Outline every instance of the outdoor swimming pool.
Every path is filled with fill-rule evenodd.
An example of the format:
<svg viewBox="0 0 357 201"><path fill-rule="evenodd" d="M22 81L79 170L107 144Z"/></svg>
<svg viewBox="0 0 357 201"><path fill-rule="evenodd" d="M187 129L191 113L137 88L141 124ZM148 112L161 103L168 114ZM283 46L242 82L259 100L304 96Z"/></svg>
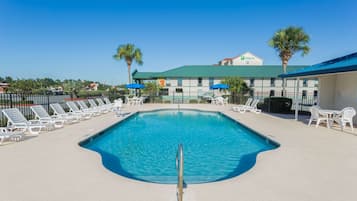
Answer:
<svg viewBox="0 0 357 201"><path fill-rule="evenodd" d="M183 144L184 152L184 181L189 184L210 182L222 180L234 177L245 172L254 166L258 153L276 148L277 144L261 136L233 120L219 113L213 112L207 112L192 110L158 110L160 111L144 112L135 114L124 121L91 138L79 143L86 148L98 152L102 157L103 165L108 169L120 175L137 180L159 183L177 183L177 173L175 165L175 160L178 144Z"/></svg>

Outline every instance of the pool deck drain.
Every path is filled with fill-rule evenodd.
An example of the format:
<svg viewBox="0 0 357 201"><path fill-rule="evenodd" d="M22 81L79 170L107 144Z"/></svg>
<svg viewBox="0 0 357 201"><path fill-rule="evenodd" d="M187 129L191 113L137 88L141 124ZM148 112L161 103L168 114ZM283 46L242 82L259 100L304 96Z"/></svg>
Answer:
<svg viewBox="0 0 357 201"><path fill-rule="evenodd" d="M184 200L205 201L229 201L233 200L256 201L277 201L281 200L304 201L334 201L338 200L345 201L356 200L357 172L357 133L341 132L336 128L332 129L308 127L304 123L263 114L246 113L242 114L231 111L231 106L199 105L187 105L181 104L179 108L198 109L213 111L220 111L258 132L278 142L282 145L276 150L264 152L258 156L256 165L249 171L237 177L223 181L204 184L190 185L185 189ZM113 200L138 201L159 201L176 200L176 192L175 185L168 185L147 183L124 178L109 171L102 166L99 154L79 147L78 142L114 124L122 119L113 113L109 113L77 124L69 125L64 128L44 133L39 136L21 142L8 144L0 147L1 174L0 185L0 200L8 201L72 201L109 201ZM126 107L125 111L135 112L135 111L170 108L177 109L177 104L153 104L136 107Z"/></svg>

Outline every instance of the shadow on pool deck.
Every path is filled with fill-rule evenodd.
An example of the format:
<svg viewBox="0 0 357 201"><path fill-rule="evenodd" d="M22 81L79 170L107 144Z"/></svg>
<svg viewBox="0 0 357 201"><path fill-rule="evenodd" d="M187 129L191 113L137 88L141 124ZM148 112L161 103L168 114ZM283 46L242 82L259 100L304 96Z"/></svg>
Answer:
<svg viewBox="0 0 357 201"><path fill-rule="evenodd" d="M276 117L283 119L295 120L295 115L293 114L288 114L270 113L264 113L271 116ZM303 115L299 114L298 119L298 121L308 126L310 115ZM349 126L348 126L344 129L343 133L350 134L356 136L357 136L357 129L354 129L354 131L351 130ZM341 131L341 129L339 125L338 124L334 124L331 128L332 130ZM321 127L326 127L326 124L322 123L318 126ZM312 122L311 127L312 127L316 126L316 122ZM353 126L356 127L356 125Z"/></svg>

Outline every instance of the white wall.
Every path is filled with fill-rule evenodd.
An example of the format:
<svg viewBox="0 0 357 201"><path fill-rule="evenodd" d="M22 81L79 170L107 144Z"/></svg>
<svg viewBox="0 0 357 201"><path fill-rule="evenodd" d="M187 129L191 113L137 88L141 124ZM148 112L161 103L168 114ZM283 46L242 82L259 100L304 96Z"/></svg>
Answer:
<svg viewBox="0 0 357 201"><path fill-rule="evenodd" d="M336 77L335 75L331 75L329 76L319 77L319 84L320 88L319 95L319 104L322 108L331 109L336 109L335 106L335 93Z"/></svg>
<svg viewBox="0 0 357 201"><path fill-rule="evenodd" d="M232 59L233 65L263 65L263 60L248 52Z"/></svg>
<svg viewBox="0 0 357 201"><path fill-rule="evenodd" d="M209 86L209 78L202 78L202 86L198 86L198 78L186 78L182 79L182 86L177 86L177 78L171 78L166 81L171 85L164 87L169 89L169 96L175 94L176 88L183 88L183 96L196 96L201 95L206 92L210 91ZM280 78L276 78L275 87L271 87L270 82L270 78L266 78L263 80L256 77L254 84L254 88L253 86L255 96L269 96L271 90L275 90L275 96L280 96L282 89L282 81ZM314 90L318 90L314 85L319 81L313 80L309 80L308 83L309 87L303 87L302 80L300 80L300 91L299 89L300 95L304 89L307 91L307 96L313 96ZM288 95L294 95L295 89L295 80L287 80L287 85L286 90ZM222 83L220 78L214 78L214 84ZM250 85L250 79L244 79L248 86ZM262 87L263 84L263 89Z"/></svg>
<svg viewBox="0 0 357 201"><path fill-rule="evenodd" d="M342 109L345 107L352 107L357 110L357 72L353 72L355 73L349 73L338 75L336 76L335 101L336 109ZM354 120L355 125L357 122L357 118L355 115Z"/></svg>
<svg viewBox="0 0 357 201"><path fill-rule="evenodd" d="M319 78L320 90L320 106L323 108L342 110L345 107L354 107L357 111L357 72L353 72L351 73L347 73L322 77ZM354 119L354 123L357 124L357 118L355 115Z"/></svg>

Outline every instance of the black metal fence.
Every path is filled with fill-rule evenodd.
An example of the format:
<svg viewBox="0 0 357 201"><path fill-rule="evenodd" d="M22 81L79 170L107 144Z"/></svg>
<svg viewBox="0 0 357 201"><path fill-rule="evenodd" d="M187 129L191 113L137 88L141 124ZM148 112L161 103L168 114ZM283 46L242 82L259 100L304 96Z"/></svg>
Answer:
<svg viewBox="0 0 357 201"><path fill-rule="evenodd" d="M65 100L71 97L68 95L41 95L35 94L13 93L3 93L5 94L0 94L0 109L13 108L18 108L24 115L27 119L34 119L34 115L30 108L31 106L36 105L41 105L46 109L49 114L52 114L52 112L49 105L52 103L59 103L65 106ZM4 126L7 124L7 120L4 115L0 111L0 126Z"/></svg>
<svg viewBox="0 0 357 201"><path fill-rule="evenodd" d="M52 110L51 110L49 105L52 103L60 103L66 111L68 110L67 105L64 103L72 98L68 95L46 95L30 94L8 93L0 94L0 109L11 108L18 108L24 115L28 119L34 119L34 115L30 108L33 105L42 105L46 109L49 114L52 114ZM211 102L210 97L198 96L184 96L181 92L173 95L159 96L145 96L144 102L146 103L173 104L210 104ZM317 103L317 96L306 96L303 94L299 94L298 98L299 100L299 108L296 108L300 111L308 111L309 107ZM244 104L250 96L240 95L224 95L224 97L228 97L228 103L233 104ZM125 103L126 101L125 95L117 94L108 94L108 97L113 101L114 99L121 98ZM7 124L7 120L0 111L0 126L4 126ZM295 110L295 96L292 94L287 94L286 98L287 97L293 100L292 110ZM89 95L81 98L90 98L103 97L101 96L94 96L94 94L87 94ZM253 98L259 98L262 103L265 98L273 96L257 96Z"/></svg>

